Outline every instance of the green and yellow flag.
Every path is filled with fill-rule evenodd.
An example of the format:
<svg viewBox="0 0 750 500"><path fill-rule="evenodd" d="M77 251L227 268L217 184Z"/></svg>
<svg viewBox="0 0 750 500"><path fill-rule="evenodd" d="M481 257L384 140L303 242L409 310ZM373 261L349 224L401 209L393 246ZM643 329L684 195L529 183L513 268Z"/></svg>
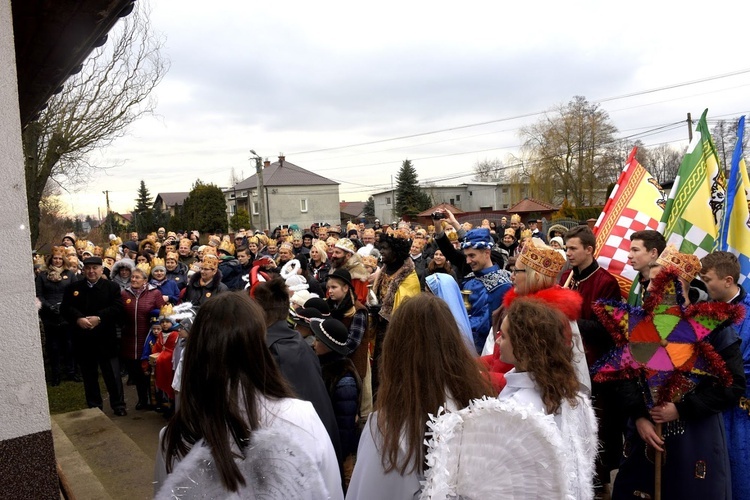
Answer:
<svg viewBox="0 0 750 500"><path fill-rule="evenodd" d="M682 161L666 204L659 227L667 242L675 245L680 252L695 255L700 258L714 250L725 207L726 183L724 172L720 167L715 147L710 135L706 121L707 108L698 122L694 136Z"/></svg>

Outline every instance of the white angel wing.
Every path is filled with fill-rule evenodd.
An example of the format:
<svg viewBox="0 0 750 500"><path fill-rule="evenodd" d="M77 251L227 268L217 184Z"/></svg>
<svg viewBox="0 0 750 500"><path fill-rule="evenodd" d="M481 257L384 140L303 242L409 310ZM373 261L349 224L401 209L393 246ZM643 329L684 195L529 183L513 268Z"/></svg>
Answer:
<svg viewBox="0 0 750 500"><path fill-rule="evenodd" d="M238 459L236 462L247 484L234 493L230 493L223 488L210 450L202 440L197 443L183 460L178 463L156 496L156 500L187 499L214 499L219 498L234 499L283 500L299 499L306 500L324 499L329 497L323 478L314 460L299 444L292 434L270 430L258 430L253 432L250 445L245 449L245 460Z"/></svg>
<svg viewBox="0 0 750 500"><path fill-rule="evenodd" d="M512 499L547 498L566 498L568 488L565 473L562 437L552 417L530 407L522 406L513 401L501 401L493 398L473 401L468 407L457 412L438 415L429 425L432 431L427 458L428 469L421 498L435 500L462 498L466 500L495 498Z"/></svg>

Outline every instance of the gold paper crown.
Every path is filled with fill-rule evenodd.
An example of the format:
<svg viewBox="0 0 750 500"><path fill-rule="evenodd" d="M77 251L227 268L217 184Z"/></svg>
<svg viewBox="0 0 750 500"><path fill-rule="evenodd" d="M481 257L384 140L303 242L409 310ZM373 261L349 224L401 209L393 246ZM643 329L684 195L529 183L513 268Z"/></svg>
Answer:
<svg viewBox="0 0 750 500"><path fill-rule="evenodd" d="M516 235L515 233L515 229L511 228L506 228L504 232L504 235L508 235L513 237L515 240Z"/></svg>
<svg viewBox="0 0 750 500"><path fill-rule="evenodd" d="M219 250L225 251L226 252L231 255L235 255L235 245L230 242L231 241L223 240L219 246Z"/></svg>
<svg viewBox="0 0 750 500"><path fill-rule="evenodd" d="M33 261L34 265L42 266L46 265L45 264L44 256L42 254L38 254L33 257Z"/></svg>
<svg viewBox="0 0 750 500"><path fill-rule="evenodd" d="M695 255L680 253L673 244L669 244L662 253L656 260L656 263L665 267L670 266L677 268L679 277L690 283L698 274L702 267L699 258Z"/></svg>
<svg viewBox="0 0 750 500"><path fill-rule="evenodd" d="M175 252L170 252L166 254L166 260L173 259L171 260L179 261L179 254Z"/></svg>
<svg viewBox="0 0 750 500"><path fill-rule="evenodd" d="M66 252L66 251L65 247L61 246L53 246L51 249L51 256L57 256L64 257Z"/></svg>
<svg viewBox="0 0 750 500"><path fill-rule="evenodd" d="M218 269L219 260L215 255L211 254L205 254L201 262L201 269L214 270Z"/></svg>
<svg viewBox="0 0 750 500"><path fill-rule="evenodd" d="M556 277L563 267L566 261L564 257L557 251L548 247L536 246L532 238L524 247L522 251L519 255L517 261L532 269L536 272L549 277Z"/></svg>
<svg viewBox="0 0 750 500"><path fill-rule="evenodd" d="M375 233L374 229L370 228L368 228L363 231L363 235L370 236L374 236L375 234Z"/></svg>
<svg viewBox="0 0 750 500"><path fill-rule="evenodd" d="M373 268L377 268L378 266L378 259L374 256L370 255L365 256L361 257L361 260L364 266L369 266Z"/></svg>
<svg viewBox="0 0 750 500"><path fill-rule="evenodd" d="M117 250L114 246L110 246L105 250L104 254L104 258L107 258L116 259L117 255Z"/></svg>
<svg viewBox="0 0 750 500"><path fill-rule="evenodd" d="M208 255L211 255L218 258L216 248L211 246L206 245L202 247L202 252L204 257Z"/></svg>
<svg viewBox="0 0 750 500"><path fill-rule="evenodd" d="M301 230L295 230L292 232L292 236L293 240L302 240L303 238L303 234Z"/></svg>
<svg viewBox="0 0 750 500"><path fill-rule="evenodd" d="M448 236L449 241L454 242L458 240L458 235L456 231L449 231L451 232L446 232L447 238Z"/></svg>
<svg viewBox="0 0 750 500"><path fill-rule="evenodd" d="M268 238L266 245L270 247L271 246L277 246L277 240L270 238Z"/></svg>
<svg viewBox="0 0 750 500"><path fill-rule="evenodd" d="M188 238L183 238L179 241L179 245L187 245L188 248L191 248L193 244L192 240L191 240Z"/></svg>
<svg viewBox="0 0 750 500"><path fill-rule="evenodd" d="M160 257L156 257L152 260L152 264L154 268L158 266L165 266L165 259L159 258Z"/></svg>
<svg viewBox="0 0 750 500"><path fill-rule="evenodd" d="M521 239L531 237L532 235L532 231L529 229L526 229L522 230L520 235Z"/></svg>
<svg viewBox="0 0 750 500"><path fill-rule="evenodd" d="M512 214L510 219L511 223L516 222L516 223L520 223L521 221L521 216L518 214Z"/></svg>
<svg viewBox="0 0 750 500"><path fill-rule="evenodd" d="M75 248L77 249L81 249L81 250L85 249L88 243L85 239L80 239L75 242Z"/></svg>
<svg viewBox="0 0 750 500"><path fill-rule="evenodd" d="M221 238L216 235L213 235L209 236L208 244L212 247L218 247L221 242Z"/></svg>
<svg viewBox="0 0 750 500"><path fill-rule="evenodd" d="M98 246L94 246L93 251L93 255L95 256L102 257L103 255L103 251L102 247Z"/></svg>
<svg viewBox="0 0 750 500"><path fill-rule="evenodd" d="M118 247L122 245L122 239L119 237L117 237L111 240L110 241L110 246Z"/></svg>
<svg viewBox="0 0 750 500"><path fill-rule="evenodd" d="M160 308L159 319L167 318L173 314L173 308L171 303L166 304Z"/></svg>
<svg viewBox="0 0 750 500"><path fill-rule="evenodd" d="M146 275L146 279L147 277L147 280L150 275L151 267L148 263L143 262L136 265L136 268L142 270Z"/></svg>
<svg viewBox="0 0 750 500"><path fill-rule="evenodd" d="M279 249L283 248L287 249L292 250L293 246L293 245L291 242L285 241L279 245Z"/></svg>
<svg viewBox="0 0 750 500"><path fill-rule="evenodd" d="M85 246L83 248L83 252L87 252L91 254L93 257L95 248L92 242L86 242Z"/></svg>

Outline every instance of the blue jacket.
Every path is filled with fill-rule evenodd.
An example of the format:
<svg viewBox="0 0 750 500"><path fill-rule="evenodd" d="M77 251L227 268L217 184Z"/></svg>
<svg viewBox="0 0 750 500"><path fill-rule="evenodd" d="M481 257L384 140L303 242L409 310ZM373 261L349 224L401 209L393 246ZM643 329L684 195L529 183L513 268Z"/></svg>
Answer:
<svg viewBox="0 0 750 500"><path fill-rule="evenodd" d="M496 264L481 271L470 273L464 277L461 288L472 292L468 299L470 304L469 317L477 353L481 353L492 325L491 318L492 312L500 306L504 295L511 287L510 276L508 272L500 269Z"/></svg>
<svg viewBox="0 0 750 500"><path fill-rule="evenodd" d="M179 301L180 290L179 286L176 281L167 278L161 283L154 279L151 280L150 283L157 287L161 294L169 297L169 301L172 305L176 305Z"/></svg>

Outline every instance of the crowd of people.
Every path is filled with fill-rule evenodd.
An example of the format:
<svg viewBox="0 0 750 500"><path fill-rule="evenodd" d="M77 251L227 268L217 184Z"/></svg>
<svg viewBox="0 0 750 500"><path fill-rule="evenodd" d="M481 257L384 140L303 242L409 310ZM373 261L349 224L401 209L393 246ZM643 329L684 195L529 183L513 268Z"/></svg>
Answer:
<svg viewBox="0 0 750 500"><path fill-rule="evenodd" d="M144 237L132 232L124 242L114 234L101 246L69 234L45 256L35 256L36 287L51 386L64 379L83 380L87 406L103 408L98 375L101 371L114 415L127 415L122 378L136 386L136 411L160 410L170 419L160 438L155 491L160 499L191 491L208 498L220 492L272 498L418 498L433 479L426 440L440 428L434 419L488 399L532 414L565 463L574 464L563 487L566 498L654 498L653 451L673 450L663 465L661 498L750 498L750 404L746 380L750 372L750 300L739 282L739 263L731 253L715 252L699 260L674 252L656 230L632 233L629 261L638 274L630 309L658 300L684 308L707 301L737 305L734 323L715 321L696 352L712 351L726 376L724 382L708 377L685 389L676 400L655 405L641 376L611 381L594 376L619 344L611 323L602 318L600 305L621 302L619 281L596 263L596 237L588 226L549 225L543 233L537 220L522 221L518 215L477 225L461 224L449 210L440 209L430 225L350 223L346 228L320 223L308 228L282 225L269 234L242 230L230 235L158 231ZM650 291L665 277L680 276L674 295ZM483 483L502 492L504 478L484 477ZM460 474L487 475L487 470L464 470Z"/></svg>

